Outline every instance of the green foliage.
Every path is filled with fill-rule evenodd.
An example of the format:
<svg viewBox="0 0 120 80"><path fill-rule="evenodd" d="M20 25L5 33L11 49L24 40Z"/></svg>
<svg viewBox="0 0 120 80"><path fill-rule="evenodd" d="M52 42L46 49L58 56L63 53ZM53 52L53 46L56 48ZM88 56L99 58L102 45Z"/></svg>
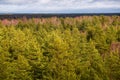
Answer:
<svg viewBox="0 0 120 80"><path fill-rule="evenodd" d="M107 68L106 68L108 72L107 72L111 80L120 80L120 76L119 78L120 74L120 56L118 52L112 52L112 54L111 52L109 56L106 56L106 63L105 61L106 65Z"/></svg>
<svg viewBox="0 0 120 80"><path fill-rule="evenodd" d="M116 53L112 48L111 44L114 42L115 43L120 42L120 27L119 29L120 24L119 21L120 17L118 16L92 16L94 17L88 16L81 16L83 17L69 18L70 17L64 18L60 18L52 17L54 18L26 19L27 18L20 19L16 19L18 23L9 25L3 21L5 20L0 20L0 80L119 80L120 72L120 59L119 50ZM118 46L114 46L114 47L119 49L119 44Z"/></svg>

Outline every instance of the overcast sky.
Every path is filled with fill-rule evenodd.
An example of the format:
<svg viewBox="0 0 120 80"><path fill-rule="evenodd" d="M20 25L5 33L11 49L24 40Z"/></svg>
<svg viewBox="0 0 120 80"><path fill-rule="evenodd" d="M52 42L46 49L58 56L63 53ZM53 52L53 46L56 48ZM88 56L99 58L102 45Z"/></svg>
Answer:
<svg viewBox="0 0 120 80"><path fill-rule="evenodd" d="M120 13L120 0L0 0L0 13L117 13L115 12Z"/></svg>

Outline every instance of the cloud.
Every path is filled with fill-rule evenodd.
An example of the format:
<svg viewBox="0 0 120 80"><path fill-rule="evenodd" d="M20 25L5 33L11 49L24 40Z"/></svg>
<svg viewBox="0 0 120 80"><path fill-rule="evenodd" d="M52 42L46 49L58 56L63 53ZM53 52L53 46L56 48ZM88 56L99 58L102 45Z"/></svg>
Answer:
<svg viewBox="0 0 120 80"><path fill-rule="evenodd" d="M22 12L20 13L25 12L27 13L28 12L34 13L39 12L37 13L46 12L65 12L74 11L78 12L86 10L86 12L92 10L90 11L94 10L92 11L97 10L95 11L102 9L102 11L109 10L110 12L110 10L114 12L114 11L118 10L119 13L120 11L120 0L0 0L0 12L13 12L11 13L17 12L15 13L19 12L17 13ZM77 10L79 11L76 11Z"/></svg>
<svg viewBox="0 0 120 80"><path fill-rule="evenodd" d="M27 1L23 0L0 0L0 4L7 5L17 5L28 4L36 2L38 0L25 0Z"/></svg>

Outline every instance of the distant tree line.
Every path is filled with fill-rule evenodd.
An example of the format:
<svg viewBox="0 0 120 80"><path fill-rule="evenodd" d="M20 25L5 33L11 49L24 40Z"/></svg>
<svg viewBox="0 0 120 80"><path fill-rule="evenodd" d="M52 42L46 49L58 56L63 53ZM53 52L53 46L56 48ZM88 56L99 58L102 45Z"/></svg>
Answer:
<svg viewBox="0 0 120 80"><path fill-rule="evenodd" d="M82 14L78 13L63 13L65 14L61 13L55 13L51 14L53 13L49 14L50 13L46 14L31 14L27 13L29 14L0 14L0 19L16 19L26 17L27 19L34 18L48 18L55 17L62 18L71 17L72 18L82 16L99 16L103 15L106 16L120 16L120 13L80 13Z"/></svg>

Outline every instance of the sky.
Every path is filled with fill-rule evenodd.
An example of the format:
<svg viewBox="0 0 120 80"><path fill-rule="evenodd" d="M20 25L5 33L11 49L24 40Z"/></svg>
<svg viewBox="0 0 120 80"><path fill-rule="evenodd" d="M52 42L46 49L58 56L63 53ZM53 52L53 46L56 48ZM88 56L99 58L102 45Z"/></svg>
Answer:
<svg viewBox="0 0 120 80"><path fill-rule="evenodd" d="M0 0L0 13L120 13L120 0Z"/></svg>

